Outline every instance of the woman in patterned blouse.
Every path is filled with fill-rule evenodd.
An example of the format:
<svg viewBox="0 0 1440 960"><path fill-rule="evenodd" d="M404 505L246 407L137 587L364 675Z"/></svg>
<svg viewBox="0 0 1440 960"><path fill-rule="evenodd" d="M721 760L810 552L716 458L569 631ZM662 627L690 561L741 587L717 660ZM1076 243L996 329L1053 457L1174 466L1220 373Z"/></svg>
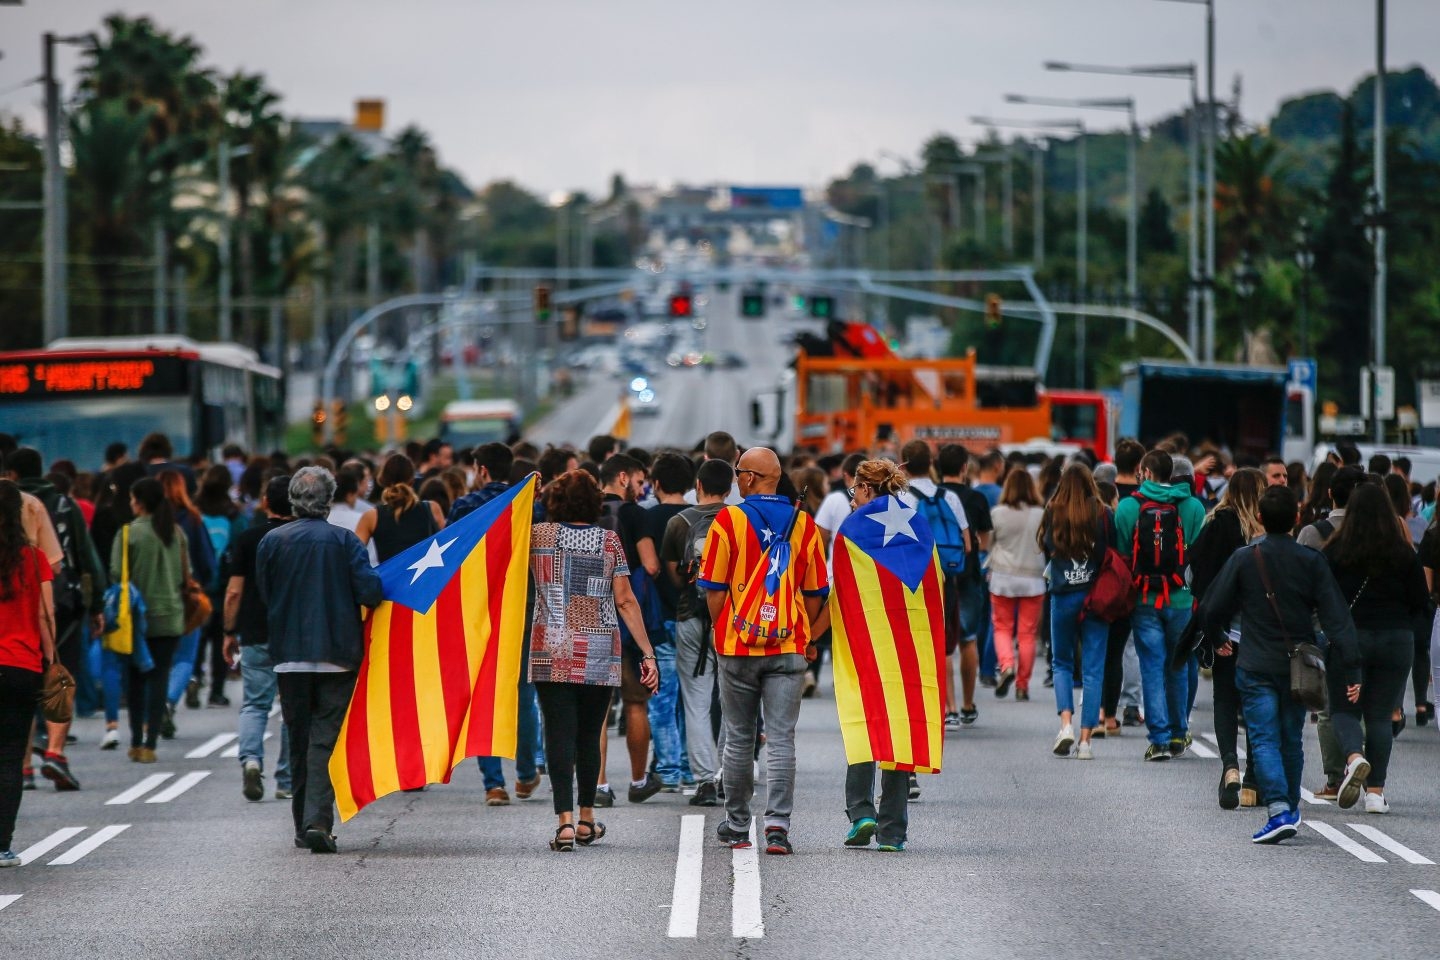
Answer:
<svg viewBox="0 0 1440 960"><path fill-rule="evenodd" d="M623 617L641 653L640 679L652 692L659 686L656 662L631 585L623 547L617 534L596 525L602 512L600 487L588 472L573 469L547 485L544 496L548 522L537 524L532 531L531 568L536 590L528 676L536 688L544 720L547 768L559 823L550 849L572 851L576 842L587 846L605 835L605 825L594 821L593 806L600 770L600 742L613 688L620 685L622 651L618 617ZM574 806L578 799L579 821L574 820Z"/></svg>

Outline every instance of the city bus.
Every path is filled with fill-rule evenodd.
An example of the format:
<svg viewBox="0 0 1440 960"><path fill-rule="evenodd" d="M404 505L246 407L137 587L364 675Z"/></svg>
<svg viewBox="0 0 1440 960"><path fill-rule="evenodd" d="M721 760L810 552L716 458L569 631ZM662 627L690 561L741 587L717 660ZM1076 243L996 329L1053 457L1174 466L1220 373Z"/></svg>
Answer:
<svg viewBox="0 0 1440 960"><path fill-rule="evenodd" d="M156 431L169 436L177 458L195 455L216 457L223 446L234 442L247 451L269 451L282 446L285 414L280 371L261 363L256 352L234 343L202 344L181 336L63 338L40 350L0 352L0 431L14 436L20 444L41 450L47 460L70 459L83 470L98 469L108 444L118 441L128 444L133 454L143 436Z"/></svg>

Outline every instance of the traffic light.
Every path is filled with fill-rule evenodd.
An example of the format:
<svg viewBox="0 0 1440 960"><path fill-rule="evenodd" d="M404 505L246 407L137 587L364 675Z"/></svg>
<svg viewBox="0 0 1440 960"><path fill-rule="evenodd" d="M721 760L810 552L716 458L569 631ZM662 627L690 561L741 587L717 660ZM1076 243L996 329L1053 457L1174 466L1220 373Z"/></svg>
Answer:
<svg viewBox="0 0 1440 960"><path fill-rule="evenodd" d="M345 401L341 399L335 399L332 405L334 423L332 435L334 445L341 446L345 445L348 426L348 410Z"/></svg>
<svg viewBox="0 0 1440 960"><path fill-rule="evenodd" d="M994 292L986 295L985 306L985 322L988 327L994 329L1002 325L1002 301L1000 296Z"/></svg>
<svg viewBox="0 0 1440 960"><path fill-rule="evenodd" d="M325 424L327 418L324 401L318 397L315 402L312 417L312 444L317 449L323 447Z"/></svg>
<svg viewBox="0 0 1440 960"><path fill-rule="evenodd" d="M548 323L551 318L551 288L545 285L537 285L534 289L533 294L534 314L536 323Z"/></svg>
<svg viewBox="0 0 1440 960"><path fill-rule="evenodd" d="M811 317L826 320L833 319L835 312L835 305L834 298L829 296L812 296L809 301Z"/></svg>
<svg viewBox="0 0 1440 960"><path fill-rule="evenodd" d="M748 318L761 318L765 316L766 309L764 293L750 292L742 294L741 303L741 315Z"/></svg>
<svg viewBox="0 0 1440 960"><path fill-rule="evenodd" d="M693 301L690 294L677 294L670 297L669 304L669 314L671 318L690 318L693 314Z"/></svg>

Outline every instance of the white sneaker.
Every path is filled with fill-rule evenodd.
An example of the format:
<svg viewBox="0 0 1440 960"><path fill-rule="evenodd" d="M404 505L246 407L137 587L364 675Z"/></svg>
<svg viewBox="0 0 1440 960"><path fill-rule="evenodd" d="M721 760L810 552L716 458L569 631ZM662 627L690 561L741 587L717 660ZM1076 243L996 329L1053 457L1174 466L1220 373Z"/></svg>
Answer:
<svg viewBox="0 0 1440 960"><path fill-rule="evenodd" d="M1362 756L1357 756L1347 764L1342 782L1337 792L1336 804L1342 809L1348 809L1354 806L1364 791L1364 782L1371 769L1370 763Z"/></svg>
<svg viewBox="0 0 1440 960"><path fill-rule="evenodd" d="M1079 743L1076 755L1077 759L1082 760L1092 760L1094 757L1091 741L1083 741Z"/></svg>
<svg viewBox="0 0 1440 960"><path fill-rule="evenodd" d="M1390 809L1387 801L1383 793L1378 794L1367 791L1364 795L1364 809L1367 814L1387 814Z"/></svg>
<svg viewBox="0 0 1440 960"><path fill-rule="evenodd" d="M1052 752L1059 757L1068 757L1075 741L1075 737L1072 725L1066 724L1059 732L1055 741Z"/></svg>
<svg viewBox="0 0 1440 960"><path fill-rule="evenodd" d="M101 750L113 750L117 749L120 743L120 735L118 729L111 728L106 731L100 743Z"/></svg>

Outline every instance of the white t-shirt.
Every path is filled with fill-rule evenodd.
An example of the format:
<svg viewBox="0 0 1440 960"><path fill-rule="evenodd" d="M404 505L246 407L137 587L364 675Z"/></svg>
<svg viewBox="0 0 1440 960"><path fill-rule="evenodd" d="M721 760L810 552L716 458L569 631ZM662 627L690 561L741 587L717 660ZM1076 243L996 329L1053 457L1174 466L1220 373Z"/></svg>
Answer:
<svg viewBox="0 0 1440 960"><path fill-rule="evenodd" d="M910 489L900 494L899 498L911 507L918 507L918 498L915 494L929 498L935 496L939 488L934 481L928 478L909 478ZM951 508L957 520L958 526L962 531L969 528L968 520L962 504L955 492L947 489L944 492L944 500Z"/></svg>
<svg viewBox="0 0 1440 960"><path fill-rule="evenodd" d="M738 506L742 503L744 498L740 494L737 482L732 481L731 493L727 496L724 502L727 506ZM696 491L692 488L685 493L685 503L692 506L697 505L698 501Z"/></svg>
<svg viewBox="0 0 1440 960"><path fill-rule="evenodd" d="M343 501L333 503L327 519L330 524L348 530L354 534L357 530L358 524L361 518L375 508L368 505L362 508L358 504L365 501L357 501L357 505L353 507ZM367 545L367 550L372 568L380 563L373 538Z"/></svg>

